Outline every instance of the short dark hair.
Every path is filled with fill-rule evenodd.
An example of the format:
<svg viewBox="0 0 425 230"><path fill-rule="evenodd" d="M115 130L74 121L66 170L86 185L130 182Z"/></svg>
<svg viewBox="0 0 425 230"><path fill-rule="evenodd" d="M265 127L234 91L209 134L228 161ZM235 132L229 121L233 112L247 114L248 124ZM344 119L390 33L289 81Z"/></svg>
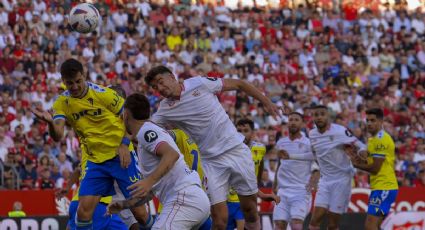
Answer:
<svg viewBox="0 0 425 230"><path fill-rule="evenodd" d="M374 115L380 120L382 120L384 118L384 114L382 109L380 108L374 108L366 110L366 114L369 115Z"/></svg>
<svg viewBox="0 0 425 230"><path fill-rule="evenodd" d="M328 110L328 107L324 105L319 104L317 105L312 106L312 109L324 109Z"/></svg>
<svg viewBox="0 0 425 230"><path fill-rule="evenodd" d="M110 86L109 88L117 92L118 94L119 95L123 98L125 99L127 95L126 94L125 90L119 85L114 85L116 86Z"/></svg>
<svg viewBox="0 0 425 230"><path fill-rule="evenodd" d="M292 115L298 115L303 121L304 119L304 118L303 114L302 114L298 112L293 111L295 112L290 112L288 115L288 117Z"/></svg>
<svg viewBox="0 0 425 230"><path fill-rule="evenodd" d="M244 119L240 119L237 123L236 126L242 126L249 125L249 126L253 131L254 129L254 122L251 120L246 118L242 118Z"/></svg>
<svg viewBox="0 0 425 230"><path fill-rule="evenodd" d="M63 63L62 64L60 70L62 77L68 78L72 78L76 76L79 71L82 75L83 73L83 67L82 63L75 59L72 58L67 60Z"/></svg>
<svg viewBox="0 0 425 230"><path fill-rule="evenodd" d="M134 93L127 97L124 104L124 108L129 110L134 119L139 120L145 120L149 119L150 115L150 104L148 98L142 94L138 93Z"/></svg>
<svg viewBox="0 0 425 230"><path fill-rule="evenodd" d="M167 67L162 65L154 67L153 68L149 70L145 78L145 80L146 84L151 85L152 80L157 76L157 75L167 73L173 74L171 70Z"/></svg>

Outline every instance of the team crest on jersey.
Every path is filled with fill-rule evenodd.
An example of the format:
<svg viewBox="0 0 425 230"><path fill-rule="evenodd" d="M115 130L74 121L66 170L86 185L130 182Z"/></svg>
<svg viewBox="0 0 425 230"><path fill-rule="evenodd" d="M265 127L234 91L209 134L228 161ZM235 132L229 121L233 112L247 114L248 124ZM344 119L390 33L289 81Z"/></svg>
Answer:
<svg viewBox="0 0 425 230"><path fill-rule="evenodd" d="M198 90L194 90L196 91L193 91L192 95L195 97L197 97L201 94L200 93Z"/></svg>
<svg viewBox="0 0 425 230"><path fill-rule="evenodd" d="M171 108L174 104L175 105L176 102L174 101L168 101L167 103Z"/></svg>
<svg viewBox="0 0 425 230"><path fill-rule="evenodd" d="M153 130L149 130L145 132L144 137L145 141L149 143L154 141L158 138L158 134L154 131Z"/></svg>
<svg viewBox="0 0 425 230"><path fill-rule="evenodd" d="M88 101L91 105L93 107L94 102L93 98L89 98L87 99Z"/></svg>

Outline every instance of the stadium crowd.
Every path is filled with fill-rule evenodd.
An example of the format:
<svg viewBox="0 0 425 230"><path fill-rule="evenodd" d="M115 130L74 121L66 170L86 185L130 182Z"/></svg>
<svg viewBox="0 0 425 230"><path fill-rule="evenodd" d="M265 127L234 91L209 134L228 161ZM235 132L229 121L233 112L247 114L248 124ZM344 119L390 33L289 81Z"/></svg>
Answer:
<svg viewBox="0 0 425 230"><path fill-rule="evenodd" d="M232 10L221 4L193 4L157 5L144 0L112 1L99 1L96 5L102 17L102 22L95 33L84 35L72 31L67 14L72 6L70 1L22 0L1 0L0 8L0 188L5 189L22 189L46 189L65 187L81 153L77 136L70 128L62 142L56 143L48 136L46 124L35 119L28 108L35 107L50 109L56 96L63 91L58 67L66 58L75 57L86 64L88 79L102 85L121 85L127 93L140 92L147 94L154 112L161 98L143 82L143 78L151 66L163 64L171 68L180 81L199 74L210 77L246 79L260 89L276 103L303 113L307 121L307 129L313 128L309 107L319 103L328 106L336 122L350 128L355 136L365 142L368 138L365 126L365 109L371 107L382 107L385 112L385 130L391 134L396 144L398 182L402 186L425 186L425 11L420 8L414 11L406 11L406 3L382 4L380 10L359 9L351 3L345 4L338 10L324 8L314 4L300 4L294 8L283 5L280 9L239 8ZM231 119L250 118L254 120L257 130L256 140L267 145L266 169L263 173L261 186L271 187L277 164L277 155L274 146L279 137L287 135L286 116L277 121L263 111L262 106L242 93L223 93L218 96ZM366 172L357 171L352 186L367 188L369 185Z"/></svg>

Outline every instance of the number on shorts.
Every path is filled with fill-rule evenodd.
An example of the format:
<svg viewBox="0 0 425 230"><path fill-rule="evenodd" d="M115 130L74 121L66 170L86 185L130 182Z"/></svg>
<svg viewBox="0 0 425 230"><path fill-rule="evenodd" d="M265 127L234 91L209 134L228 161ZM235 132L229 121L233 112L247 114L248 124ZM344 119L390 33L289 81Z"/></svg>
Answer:
<svg viewBox="0 0 425 230"><path fill-rule="evenodd" d="M191 169L197 171L198 159L199 152L197 150L193 150L190 152L194 157L193 163Z"/></svg>

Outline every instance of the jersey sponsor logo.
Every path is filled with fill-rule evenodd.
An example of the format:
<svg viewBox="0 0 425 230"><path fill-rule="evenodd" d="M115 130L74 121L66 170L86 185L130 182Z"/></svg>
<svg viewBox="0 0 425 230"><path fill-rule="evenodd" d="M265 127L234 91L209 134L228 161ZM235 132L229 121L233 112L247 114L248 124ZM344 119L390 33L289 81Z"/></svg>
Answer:
<svg viewBox="0 0 425 230"><path fill-rule="evenodd" d="M388 149L387 148L386 146L381 143L375 145L375 150L379 151L384 150Z"/></svg>
<svg viewBox="0 0 425 230"><path fill-rule="evenodd" d="M351 133L351 130L350 132L347 128L345 131L346 136L351 137L354 135Z"/></svg>
<svg viewBox="0 0 425 230"><path fill-rule="evenodd" d="M111 102L111 106L113 107L117 106L120 100L120 96L116 93L114 91L114 96L115 96L113 100L113 102Z"/></svg>
<svg viewBox="0 0 425 230"><path fill-rule="evenodd" d="M83 110L77 113L72 113L72 116L75 121L76 121L85 116L98 116L102 114L102 111L99 107L98 109L88 110Z"/></svg>
<svg viewBox="0 0 425 230"><path fill-rule="evenodd" d="M207 77L206 79L210 80L211 81L216 81L219 79L212 77Z"/></svg>
<svg viewBox="0 0 425 230"><path fill-rule="evenodd" d="M153 130L149 130L145 132L144 137L145 141L149 143L154 141L158 138L158 134L154 131Z"/></svg>

